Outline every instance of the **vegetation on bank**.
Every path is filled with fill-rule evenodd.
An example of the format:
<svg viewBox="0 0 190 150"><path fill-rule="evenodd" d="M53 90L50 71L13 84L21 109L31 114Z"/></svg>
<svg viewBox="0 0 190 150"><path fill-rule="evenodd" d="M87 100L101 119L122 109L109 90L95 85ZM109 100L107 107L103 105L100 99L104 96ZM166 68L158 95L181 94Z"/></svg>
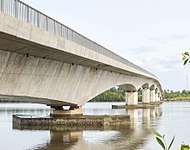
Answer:
<svg viewBox="0 0 190 150"><path fill-rule="evenodd" d="M104 92L92 99L91 102L114 102L112 101L116 102L114 101L119 102L124 102L125 100L125 92L124 90L120 88L116 89L117 88L111 88L111 89Z"/></svg>
<svg viewBox="0 0 190 150"><path fill-rule="evenodd" d="M91 100L91 102L124 102L125 100L125 90L120 88L114 88L116 87L112 88L111 89L104 92L99 95ZM175 91L171 90L164 90L163 94L163 98L166 100L175 100L190 101L190 90ZM138 100L141 101L142 101L142 90L140 90L142 89L138 90Z"/></svg>
<svg viewBox="0 0 190 150"><path fill-rule="evenodd" d="M116 87L112 88L111 89L104 92L92 99L91 102L125 102L125 90L120 88L114 88ZM142 101L142 93L140 89L138 92L138 97L139 101Z"/></svg>
<svg viewBox="0 0 190 150"><path fill-rule="evenodd" d="M190 100L190 90L175 91L171 90L164 90L163 97L164 95L164 99L169 100L180 100L185 101L186 100Z"/></svg>

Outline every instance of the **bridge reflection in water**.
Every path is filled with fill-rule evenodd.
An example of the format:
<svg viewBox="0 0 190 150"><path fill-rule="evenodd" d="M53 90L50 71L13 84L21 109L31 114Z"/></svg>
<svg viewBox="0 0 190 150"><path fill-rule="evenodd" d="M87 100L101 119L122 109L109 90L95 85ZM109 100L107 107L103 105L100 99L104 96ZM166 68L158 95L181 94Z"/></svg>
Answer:
<svg viewBox="0 0 190 150"><path fill-rule="evenodd" d="M69 127L67 128L59 126L13 126L14 129L25 131L28 130L32 131L37 130L42 130L49 131L50 139L43 144L35 145L33 149L51 150L55 149L57 150L62 149L77 150L81 149L82 150L96 149L97 150L108 149L112 150L119 149L131 150L136 149L140 149L148 140L151 133L152 127L155 129L159 121L159 119L162 113L159 107L156 107L152 109L129 109L124 111L131 116L131 121L129 126L111 126L113 127L108 126L99 128L91 128L89 127L85 128Z"/></svg>

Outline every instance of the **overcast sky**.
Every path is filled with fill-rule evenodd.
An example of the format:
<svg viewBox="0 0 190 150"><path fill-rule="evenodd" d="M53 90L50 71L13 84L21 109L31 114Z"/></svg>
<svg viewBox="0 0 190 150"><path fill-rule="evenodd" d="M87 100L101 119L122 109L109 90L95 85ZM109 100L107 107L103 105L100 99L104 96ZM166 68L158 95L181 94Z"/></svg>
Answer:
<svg viewBox="0 0 190 150"><path fill-rule="evenodd" d="M190 49L190 0L21 0L62 23L68 26L98 43L125 58L151 72L158 77L164 89L182 90L183 89L190 88L190 66L182 66L181 55L182 52ZM187 85L186 83L187 79L189 80Z"/></svg>

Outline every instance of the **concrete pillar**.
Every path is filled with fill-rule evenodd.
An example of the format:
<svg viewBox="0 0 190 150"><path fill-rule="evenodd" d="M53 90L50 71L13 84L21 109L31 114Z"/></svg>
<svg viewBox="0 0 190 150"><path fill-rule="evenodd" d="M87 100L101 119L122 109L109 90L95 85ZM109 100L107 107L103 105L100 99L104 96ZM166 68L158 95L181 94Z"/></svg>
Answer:
<svg viewBox="0 0 190 150"><path fill-rule="evenodd" d="M155 102L155 90L151 90L150 93L150 102Z"/></svg>
<svg viewBox="0 0 190 150"><path fill-rule="evenodd" d="M159 91L158 94L158 101L161 101L161 95Z"/></svg>
<svg viewBox="0 0 190 150"><path fill-rule="evenodd" d="M142 102L145 103L150 103L150 89L146 88L144 88L142 92Z"/></svg>
<svg viewBox="0 0 190 150"><path fill-rule="evenodd" d="M81 106L70 106L70 109L68 110L64 110L62 106L56 107L52 106L51 108L53 109L50 111L50 115L53 116L60 116L75 115L82 115L83 114L83 110Z"/></svg>
<svg viewBox="0 0 190 150"><path fill-rule="evenodd" d="M137 105L138 103L138 92L136 91L134 92L127 92L125 93L126 103L128 105Z"/></svg>
<svg viewBox="0 0 190 150"><path fill-rule="evenodd" d="M159 100L159 98L158 93L155 93L155 101L158 102Z"/></svg>
<svg viewBox="0 0 190 150"><path fill-rule="evenodd" d="M159 96L159 101L162 101L163 100L162 96Z"/></svg>

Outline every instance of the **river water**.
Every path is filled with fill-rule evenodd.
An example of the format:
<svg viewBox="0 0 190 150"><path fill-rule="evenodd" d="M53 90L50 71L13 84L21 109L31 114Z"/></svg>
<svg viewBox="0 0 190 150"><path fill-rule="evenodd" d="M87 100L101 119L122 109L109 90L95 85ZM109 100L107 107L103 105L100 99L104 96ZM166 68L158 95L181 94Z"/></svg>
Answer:
<svg viewBox="0 0 190 150"><path fill-rule="evenodd" d="M84 107L84 114L93 115L117 115L121 114L123 115L127 114L131 115L131 123L127 126L114 128L94 129L64 129L61 127L57 127L49 129L44 127L25 129L21 129L13 127L12 122L12 115L14 114L49 115L49 107L37 104L12 104L0 103L0 150L36 150L40 149L45 150L161 150L160 146L156 142L155 137L151 132L152 128L166 135L166 140L168 144L174 135L176 138L172 147L172 150L177 150L183 142L190 145L190 103L186 102L167 102L153 109L123 110L125 109L111 109L111 104L125 104L123 103L87 103Z"/></svg>

